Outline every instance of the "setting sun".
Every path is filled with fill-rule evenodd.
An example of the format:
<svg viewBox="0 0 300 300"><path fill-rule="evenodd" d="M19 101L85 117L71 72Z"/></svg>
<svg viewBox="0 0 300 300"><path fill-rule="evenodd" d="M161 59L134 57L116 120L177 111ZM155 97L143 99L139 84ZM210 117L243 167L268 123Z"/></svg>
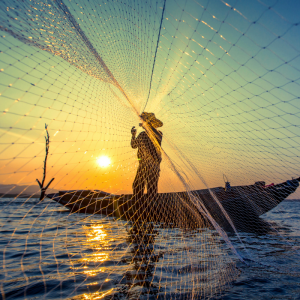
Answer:
<svg viewBox="0 0 300 300"><path fill-rule="evenodd" d="M106 167L110 165L111 161L109 157L105 156L102 156L98 158L97 161L98 165L101 167Z"/></svg>

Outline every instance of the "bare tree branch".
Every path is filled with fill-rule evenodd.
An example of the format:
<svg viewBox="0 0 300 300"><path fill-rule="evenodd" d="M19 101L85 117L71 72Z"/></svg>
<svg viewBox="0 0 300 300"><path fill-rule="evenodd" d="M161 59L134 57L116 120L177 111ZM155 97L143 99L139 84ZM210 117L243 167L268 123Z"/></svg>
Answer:
<svg viewBox="0 0 300 300"><path fill-rule="evenodd" d="M55 178L52 178L45 188L45 190L48 189L48 188L52 182Z"/></svg>
<svg viewBox="0 0 300 300"><path fill-rule="evenodd" d="M41 183L37 178L36 180L38 183L41 190L40 201L44 199L46 191L54 179L53 177L48 184L44 187L46 177L47 161L49 150L50 141L48 129L48 125L46 123L45 126L46 131L45 142L45 156L43 170L43 178Z"/></svg>
<svg viewBox="0 0 300 300"><path fill-rule="evenodd" d="M38 179L35 180L38 182L40 188L42 189L42 185Z"/></svg>

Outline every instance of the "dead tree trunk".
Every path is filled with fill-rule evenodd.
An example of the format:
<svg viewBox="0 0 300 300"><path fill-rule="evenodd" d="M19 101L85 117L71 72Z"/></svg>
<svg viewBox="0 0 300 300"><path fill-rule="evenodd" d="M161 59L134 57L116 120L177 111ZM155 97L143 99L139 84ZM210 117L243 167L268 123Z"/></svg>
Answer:
<svg viewBox="0 0 300 300"><path fill-rule="evenodd" d="M48 158L49 146L50 142L49 135L47 127L47 124L45 124L46 133L45 140L45 157L43 171L43 179L41 183L37 178L36 180L38 183L41 190L40 199L41 202L45 197L45 193L48 188L54 179L53 177L48 184L44 187L46 176L47 158Z"/></svg>

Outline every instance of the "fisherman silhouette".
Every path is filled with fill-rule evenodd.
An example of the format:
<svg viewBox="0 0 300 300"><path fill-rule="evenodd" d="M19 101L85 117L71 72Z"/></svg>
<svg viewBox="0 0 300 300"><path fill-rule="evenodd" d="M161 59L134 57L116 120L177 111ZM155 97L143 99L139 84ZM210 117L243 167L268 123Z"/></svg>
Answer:
<svg viewBox="0 0 300 300"><path fill-rule="evenodd" d="M161 152L162 132L157 130L156 128L163 126L163 123L155 117L154 113L149 113L143 112L140 116L143 122L138 125L142 127L146 130L140 133L136 139L136 131L135 127L132 127L131 132L132 136L131 143L131 148L138 148L137 156L139 161L139 164L134 182L133 183L133 194L136 201L142 198L144 191L146 185L147 187L147 197L151 202L156 197L158 190L158 183L160 170L161 156Z"/></svg>

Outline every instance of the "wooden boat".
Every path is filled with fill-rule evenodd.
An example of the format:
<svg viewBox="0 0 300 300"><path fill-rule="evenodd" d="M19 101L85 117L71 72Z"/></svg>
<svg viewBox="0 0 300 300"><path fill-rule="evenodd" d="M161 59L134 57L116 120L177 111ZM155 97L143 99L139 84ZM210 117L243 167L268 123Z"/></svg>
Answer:
<svg viewBox="0 0 300 300"><path fill-rule="evenodd" d="M216 222L223 228L230 231L232 228L231 221L238 230L249 231L249 228L260 228L264 225L264 221L258 217L274 208L296 190L299 185L300 177L275 185L265 186L265 182L257 182L252 185L227 187L226 189L219 187L210 189L196 190L190 192L168 193L159 193L155 199L149 199L146 193L141 199L134 200L132 195L115 195L97 190L83 190L61 191L55 194L48 194L47 197L52 199L67 208L73 213L101 214L129 221L138 222L154 222L162 224L164 226L175 226L192 228L207 227L212 226L212 219Z"/></svg>

